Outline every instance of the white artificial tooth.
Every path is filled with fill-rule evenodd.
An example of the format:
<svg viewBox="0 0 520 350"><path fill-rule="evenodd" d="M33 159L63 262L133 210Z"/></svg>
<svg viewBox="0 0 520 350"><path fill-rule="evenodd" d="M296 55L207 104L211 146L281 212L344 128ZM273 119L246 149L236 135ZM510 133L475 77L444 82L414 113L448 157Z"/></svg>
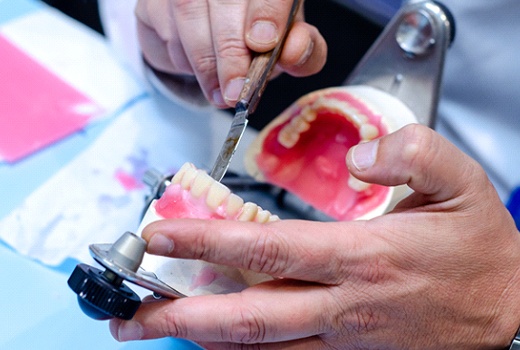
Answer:
<svg viewBox="0 0 520 350"><path fill-rule="evenodd" d="M335 100L320 99L315 102L314 107L316 109L322 108L329 111L333 111L339 114L344 116L355 125L358 127L368 122L368 118L366 115L362 114L348 103Z"/></svg>
<svg viewBox="0 0 520 350"><path fill-rule="evenodd" d="M233 217L238 214L238 213L243 206L244 202L242 198L234 194L230 194L230 195L227 200L226 209L226 213L229 217Z"/></svg>
<svg viewBox="0 0 520 350"><path fill-rule="evenodd" d="M188 162L189 163L184 163L181 167L176 173L172 179L171 182L175 184L180 183L186 171L191 168L192 169L196 168L195 167L193 164Z"/></svg>
<svg viewBox="0 0 520 350"><path fill-rule="evenodd" d="M180 170L179 171L175 173L171 181L172 184L176 184L180 183L184 174L185 173L181 173Z"/></svg>
<svg viewBox="0 0 520 350"><path fill-rule="evenodd" d="M269 218L268 222L271 222L280 221L280 219L278 215L271 215Z"/></svg>
<svg viewBox="0 0 520 350"><path fill-rule="evenodd" d="M359 133L361 137L362 141L367 141L371 140L375 138L379 135L379 131L377 127L371 124L370 124L364 123L366 124L362 124L359 130Z"/></svg>
<svg viewBox="0 0 520 350"><path fill-rule="evenodd" d="M209 188L206 199L206 203L211 209L216 210L229 196L231 192L226 186L218 182L214 181Z"/></svg>
<svg viewBox="0 0 520 350"><path fill-rule="evenodd" d="M353 109L349 109L347 113L348 117L349 120L358 127L363 127L361 126L368 122L368 117L364 115L359 113L357 110Z"/></svg>
<svg viewBox="0 0 520 350"><path fill-rule="evenodd" d="M242 206L242 211L238 218L239 221L253 221L258 211L258 205L255 204L251 202L247 202Z"/></svg>
<svg viewBox="0 0 520 350"><path fill-rule="evenodd" d="M268 222L271 215L271 213L267 210L259 210L256 215L255 220L256 222L260 223L264 223Z"/></svg>
<svg viewBox="0 0 520 350"><path fill-rule="evenodd" d="M302 133L310 129L310 124L305 119L300 116L299 117L293 118L290 123L292 126L293 130L294 130L299 133Z"/></svg>
<svg viewBox="0 0 520 350"><path fill-rule="evenodd" d="M291 130L286 127L280 131L278 135L277 141L283 146L288 149L294 147L297 143L299 139L299 134L295 132L289 131Z"/></svg>
<svg viewBox="0 0 520 350"><path fill-rule="evenodd" d="M208 175L205 171L201 170L197 170L197 174L195 178L191 187L190 192L194 197L198 198L204 194L215 181L215 180Z"/></svg>
<svg viewBox="0 0 520 350"><path fill-rule="evenodd" d="M358 179L351 175L348 180L348 186L355 191L360 192L365 191L371 185Z"/></svg>
<svg viewBox="0 0 520 350"><path fill-rule="evenodd" d="M181 180L181 185L183 189L189 190L193 181L195 178L197 174L197 171L195 167L191 168L187 168Z"/></svg>
<svg viewBox="0 0 520 350"><path fill-rule="evenodd" d="M306 121L310 123L317 119L317 115L316 111L312 109L308 106L305 106L300 113L301 117Z"/></svg>

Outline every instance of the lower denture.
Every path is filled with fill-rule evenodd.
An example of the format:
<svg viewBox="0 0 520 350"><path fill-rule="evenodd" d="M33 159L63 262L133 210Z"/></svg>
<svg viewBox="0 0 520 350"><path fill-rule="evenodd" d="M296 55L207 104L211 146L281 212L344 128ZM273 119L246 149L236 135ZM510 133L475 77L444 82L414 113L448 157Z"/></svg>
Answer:
<svg viewBox="0 0 520 350"><path fill-rule="evenodd" d="M185 163L172 179L172 183L167 187L164 193L158 201L154 204L154 208L157 214L164 218L185 218L218 219L264 222L279 220L279 218L255 204L250 202L245 203L241 198L234 194L224 185L214 180L205 172L201 170L197 170L193 164L189 163Z"/></svg>
<svg viewBox="0 0 520 350"><path fill-rule="evenodd" d="M157 200L153 201L146 213L138 230L138 235L147 224L157 220L179 218L196 218L200 219L250 221L264 224L269 222L281 220L277 216L251 202L244 202L240 197L234 194L225 186L214 180L204 171L197 169L192 163L185 163L172 179L162 196ZM271 280L271 276L250 271L214 264L200 260L190 260L160 257L146 254L142 266L146 270L155 272L159 279L187 296L229 293L241 291L251 285Z"/></svg>

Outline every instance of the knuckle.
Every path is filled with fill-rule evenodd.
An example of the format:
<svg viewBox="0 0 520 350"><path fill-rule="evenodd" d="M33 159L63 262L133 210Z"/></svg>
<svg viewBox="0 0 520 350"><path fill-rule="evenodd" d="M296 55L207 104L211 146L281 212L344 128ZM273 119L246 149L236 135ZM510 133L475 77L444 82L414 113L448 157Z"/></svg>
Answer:
<svg viewBox="0 0 520 350"><path fill-rule="evenodd" d="M172 5L174 11L178 14L178 18L183 18L187 20L192 20L190 19L198 18L203 15L207 13L206 5L205 2L196 1L190 0L175 0L171 2L171 7Z"/></svg>
<svg viewBox="0 0 520 350"><path fill-rule="evenodd" d="M161 328L160 330L162 334L173 337L180 338L188 338L188 329L185 322L179 317L179 314L174 312L170 310L166 310L163 314L164 320L161 324Z"/></svg>
<svg viewBox="0 0 520 350"><path fill-rule="evenodd" d="M228 338L233 342L245 344L262 343L266 337L266 325L262 317L258 309L242 308L235 313L236 317L233 323L229 329L230 333Z"/></svg>
<svg viewBox="0 0 520 350"><path fill-rule="evenodd" d="M213 53L201 52L193 52L192 59L193 65L197 71L201 74L207 75L215 73L217 67L216 58Z"/></svg>
<svg viewBox="0 0 520 350"><path fill-rule="evenodd" d="M428 177L429 171L427 171L429 166L435 158L439 156L438 152L439 146L439 139L435 138L432 130L424 126L416 124L413 124L403 127L403 138L405 145L402 154L402 160L404 167L415 170L412 172L418 176ZM422 182L426 184L433 179L424 178Z"/></svg>
<svg viewBox="0 0 520 350"><path fill-rule="evenodd" d="M348 301L346 296L338 298L332 306L333 308L328 314L333 316L323 321L325 331L340 334L346 334L351 335L352 339L356 339L360 336L366 335L382 327L382 315L384 306L380 305L380 307L375 306L366 300L360 300L348 310L345 309L345 303L353 304L350 299ZM361 293L358 298L361 299L368 297L362 293Z"/></svg>
<svg viewBox="0 0 520 350"><path fill-rule="evenodd" d="M211 242L207 241L211 238L206 234L202 234L198 235L192 245L193 253L193 259L211 261L213 249L207 248L211 246ZM201 223L201 231L205 232L209 232L210 228L207 223Z"/></svg>
<svg viewBox="0 0 520 350"><path fill-rule="evenodd" d="M251 246L249 252L245 256L247 260L244 265L250 270L261 272L276 276L281 275L288 263L289 258L288 247L276 232L274 229L266 229Z"/></svg>
<svg viewBox="0 0 520 350"><path fill-rule="evenodd" d="M378 328L379 319L378 312L372 308L366 307L356 313L356 321L352 325L352 331L360 335L367 334L374 330Z"/></svg>
<svg viewBox="0 0 520 350"><path fill-rule="evenodd" d="M418 155L428 152L434 148L433 141L434 143L433 136L430 130L423 126L416 124L412 124L405 126L402 130L403 134L402 136L405 141L405 151L403 155L404 160L410 164L414 164L416 162Z"/></svg>
<svg viewBox="0 0 520 350"><path fill-rule="evenodd" d="M217 53L219 59L223 59L240 57L249 56L249 51L245 45L244 41L233 32L223 32L217 37L216 41Z"/></svg>

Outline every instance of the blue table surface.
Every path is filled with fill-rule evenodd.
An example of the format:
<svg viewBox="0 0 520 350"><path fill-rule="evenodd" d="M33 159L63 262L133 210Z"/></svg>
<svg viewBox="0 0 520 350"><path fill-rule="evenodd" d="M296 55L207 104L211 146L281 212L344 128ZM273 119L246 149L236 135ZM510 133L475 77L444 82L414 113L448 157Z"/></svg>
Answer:
<svg viewBox="0 0 520 350"><path fill-rule="evenodd" d="M169 349L192 350L200 348L187 341L169 338L165 339L119 343L112 338L106 321L95 321L85 316L79 308L75 294L70 290L66 282L76 263L72 261L68 261L56 268L49 268L20 255L4 245L0 243L0 260L2 284L0 302L0 349L12 350L39 349L72 349L83 350L92 349L101 350L126 349L130 350L145 349Z"/></svg>

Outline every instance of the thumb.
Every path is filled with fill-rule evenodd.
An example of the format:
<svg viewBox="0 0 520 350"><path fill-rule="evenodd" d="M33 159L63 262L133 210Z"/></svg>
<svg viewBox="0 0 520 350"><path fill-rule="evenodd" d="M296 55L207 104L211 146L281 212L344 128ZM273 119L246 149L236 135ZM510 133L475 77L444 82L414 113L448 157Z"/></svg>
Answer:
<svg viewBox="0 0 520 350"><path fill-rule="evenodd" d="M426 126L411 124L393 133L376 140L357 145L349 150L346 160L348 168L352 175L361 180L366 182L389 186L394 186L406 184L416 192L426 195L434 202L439 202L454 198L463 193L469 184L475 184L475 181L487 179L483 171L478 164L437 133Z"/></svg>

